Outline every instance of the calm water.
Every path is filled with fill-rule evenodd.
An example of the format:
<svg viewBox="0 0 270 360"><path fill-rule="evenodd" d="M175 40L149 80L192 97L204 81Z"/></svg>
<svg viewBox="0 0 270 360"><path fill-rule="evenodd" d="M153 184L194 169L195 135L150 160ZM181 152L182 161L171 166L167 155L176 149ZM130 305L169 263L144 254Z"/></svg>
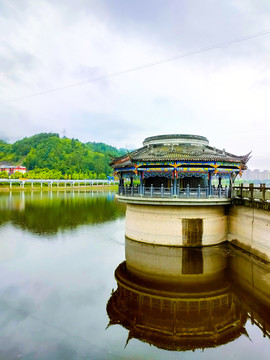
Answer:
<svg viewBox="0 0 270 360"><path fill-rule="evenodd" d="M91 192L35 192L31 193L0 193L0 359L63 359L224 359L228 357L238 359L269 359L270 343L270 265L226 245L189 251L180 249L146 245L126 240L124 236L124 221L125 207L116 201L113 193Z"/></svg>

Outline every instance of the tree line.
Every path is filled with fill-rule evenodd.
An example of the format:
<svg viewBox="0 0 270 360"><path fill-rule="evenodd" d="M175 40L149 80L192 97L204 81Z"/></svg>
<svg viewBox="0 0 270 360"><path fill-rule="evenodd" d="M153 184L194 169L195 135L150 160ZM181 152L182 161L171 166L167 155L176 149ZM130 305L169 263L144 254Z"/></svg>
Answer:
<svg viewBox="0 0 270 360"><path fill-rule="evenodd" d="M108 176L112 175L112 169L109 165L112 157L121 156L127 152L123 149L118 149L112 146L102 143L89 142L83 143L76 139L60 138L58 133L41 133L31 137L27 137L12 144L0 140L0 162L4 162L22 165L26 167L28 171L26 174L16 173L10 176L16 178L22 177L26 178L47 179L104 179ZM8 176L4 172L0 172L1 177Z"/></svg>

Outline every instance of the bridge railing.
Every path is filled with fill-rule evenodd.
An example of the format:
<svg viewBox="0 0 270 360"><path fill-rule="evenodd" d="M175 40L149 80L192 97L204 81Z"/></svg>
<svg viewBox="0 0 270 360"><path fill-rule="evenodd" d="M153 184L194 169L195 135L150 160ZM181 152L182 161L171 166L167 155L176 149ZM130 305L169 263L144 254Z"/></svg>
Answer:
<svg viewBox="0 0 270 360"><path fill-rule="evenodd" d="M212 186L211 188L207 187L203 187L191 188L188 186L184 188L165 187L161 186L162 187L128 186L119 186L118 193L121 196L147 197L154 198L199 198L203 199L208 198L230 198L230 189L227 187L218 187L216 188Z"/></svg>
<svg viewBox="0 0 270 360"><path fill-rule="evenodd" d="M111 180L93 179L87 179L79 180L71 179L67 180L61 179L62 180L52 179L4 179L0 178L0 184L4 185L6 184L10 186L11 189L14 184L21 186L19 187L23 187L28 184L33 188L34 184L39 184L42 188L43 184L45 184L49 187L58 186L64 186L66 187L67 185L72 187L77 185L78 186L83 186L104 185L114 185L118 184L118 181Z"/></svg>

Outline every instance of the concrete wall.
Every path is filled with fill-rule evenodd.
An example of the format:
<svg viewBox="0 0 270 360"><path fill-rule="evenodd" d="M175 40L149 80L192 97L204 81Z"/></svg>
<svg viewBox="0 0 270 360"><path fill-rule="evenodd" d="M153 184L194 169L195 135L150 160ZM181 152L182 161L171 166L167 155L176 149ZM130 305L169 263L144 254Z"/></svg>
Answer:
<svg viewBox="0 0 270 360"><path fill-rule="evenodd" d="M167 206L163 206L132 204L127 204L126 221L126 236L131 239L153 244L179 246L197 246L218 244L227 240L227 216L225 213L225 206L221 205L217 206Z"/></svg>
<svg viewBox="0 0 270 360"><path fill-rule="evenodd" d="M228 223L228 227L229 231L228 236L228 240L235 245L264 259L270 262L270 212L264 210L253 208L241 206L232 206L229 208Z"/></svg>
<svg viewBox="0 0 270 360"><path fill-rule="evenodd" d="M151 244L190 247L195 247L218 244L228 240L235 245L270 262L270 211L256 208L239 205L201 205L197 206L189 205L170 206L170 205L127 204L126 221L126 227L125 231L126 235L129 239Z"/></svg>

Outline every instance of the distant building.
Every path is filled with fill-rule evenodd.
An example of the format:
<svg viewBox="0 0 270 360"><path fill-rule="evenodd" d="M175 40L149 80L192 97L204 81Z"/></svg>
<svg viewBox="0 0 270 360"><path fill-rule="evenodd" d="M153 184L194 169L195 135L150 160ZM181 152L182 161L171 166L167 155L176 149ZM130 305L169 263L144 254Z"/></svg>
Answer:
<svg viewBox="0 0 270 360"><path fill-rule="evenodd" d="M9 174L15 174L13 173L18 172L25 173L26 171L26 167L19 165L13 165L9 163L5 162L1 162L0 165L0 172L5 171Z"/></svg>
<svg viewBox="0 0 270 360"><path fill-rule="evenodd" d="M262 171L258 169L252 170L248 169L243 172L242 180L255 181L261 181L270 180L270 171L268 170L262 170Z"/></svg>

